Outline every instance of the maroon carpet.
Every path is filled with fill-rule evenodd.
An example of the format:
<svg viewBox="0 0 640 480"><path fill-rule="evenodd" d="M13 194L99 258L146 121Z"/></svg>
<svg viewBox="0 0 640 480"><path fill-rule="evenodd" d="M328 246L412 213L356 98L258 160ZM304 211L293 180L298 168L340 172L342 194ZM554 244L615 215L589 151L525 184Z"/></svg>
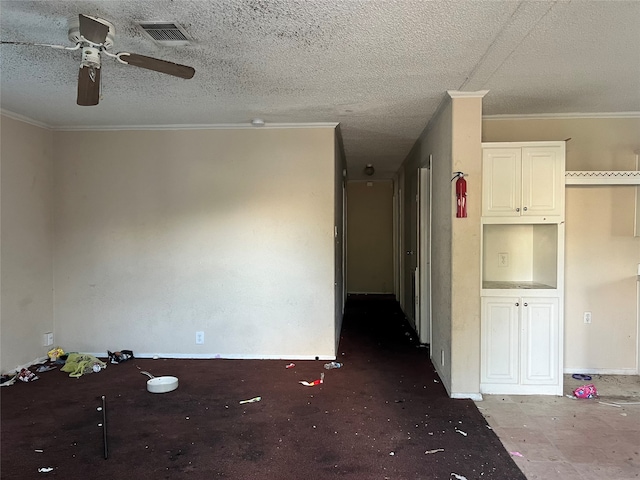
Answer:
<svg viewBox="0 0 640 480"><path fill-rule="evenodd" d="M336 478L359 479L526 479L471 401L449 399L428 358L427 349L417 346L396 303L388 298L350 297L347 307L338 359L345 365L337 370L324 370L322 361L296 361L296 368L286 369L288 361L135 359L74 380L58 370L42 373L38 381L1 388L1 479L43 479L49 477L78 480L83 479L135 480L173 478L208 479L319 479ZM164 395L146 392L146 377L140 374L140 368L156 375L174 375L180 378L180 388ZM106 397L107 413L108 460L103 458L102 412L98 411L102 395ZM317 380L324 371L324 384L308 388L297 382ZM242 404L238 402L261 395L260 402ZM43 474L37 469L50 467L54 470ZM105 345L105 350L129 347Z"/></svg>

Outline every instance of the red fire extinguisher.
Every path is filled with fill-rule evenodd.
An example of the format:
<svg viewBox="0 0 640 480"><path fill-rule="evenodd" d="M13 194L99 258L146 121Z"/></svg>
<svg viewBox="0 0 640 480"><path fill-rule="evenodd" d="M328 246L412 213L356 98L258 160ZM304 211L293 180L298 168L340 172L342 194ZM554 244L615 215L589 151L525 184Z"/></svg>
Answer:
<svg viewBox="0 0 640 480"><path fill-rule="evenodd" d="M466 201L467 191L467 186L466 181L464 178L464 172L454 172L454 176L452 180L457 178L456 185L456 193L457 207L456 218L467 218L467 205Z"/></svg>

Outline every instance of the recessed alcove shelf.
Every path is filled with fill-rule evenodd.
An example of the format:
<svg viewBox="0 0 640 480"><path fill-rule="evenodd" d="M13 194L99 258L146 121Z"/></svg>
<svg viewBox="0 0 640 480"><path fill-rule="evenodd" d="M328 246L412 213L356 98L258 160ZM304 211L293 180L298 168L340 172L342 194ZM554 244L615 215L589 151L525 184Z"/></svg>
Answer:
<svg viewBox="0 0 640 480"><path fill-rule="evenodd" d="M524 290L539 289L556 289L558 285L558 224L529 224L525 225L501 224L484 224L483 229L483 238L482 289L520 289Z"/></svg>

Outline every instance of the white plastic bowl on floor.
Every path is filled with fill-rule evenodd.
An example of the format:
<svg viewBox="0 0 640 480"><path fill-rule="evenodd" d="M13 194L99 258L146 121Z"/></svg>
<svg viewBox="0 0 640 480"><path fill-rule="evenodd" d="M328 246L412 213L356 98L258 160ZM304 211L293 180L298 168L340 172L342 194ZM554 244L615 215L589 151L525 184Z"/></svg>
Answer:
<svg viewBox="0 0 640 480"><path fill-rule="evenodd" d="M144 371L140 373L147 375L151 378L147 382L147 390L152 393L166 393L174 390L178 388L178 378L173 376L169 376L155 377L149 373Z"/></svg>

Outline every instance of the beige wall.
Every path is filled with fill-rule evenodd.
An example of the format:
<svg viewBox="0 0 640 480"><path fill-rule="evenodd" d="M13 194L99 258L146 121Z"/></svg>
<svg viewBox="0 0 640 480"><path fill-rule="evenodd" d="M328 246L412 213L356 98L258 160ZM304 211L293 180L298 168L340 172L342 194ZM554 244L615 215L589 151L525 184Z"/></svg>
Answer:
<svg viewBox="0 0 640 480"><path fill-rule="evenodd" d="M1 195L1 237L0 241L1 287L0 335L1 339L0 370L6 372L45 356L50 348L43 346L43 333L54 331L52 250L53 235L52 212L52 132L7 117L2 115L0 128L1 138L0 160L1 182L0 189Z"/></svg>
<svg viewBox="0 0 640 480"><path fill-rule="evenodd" d="M58 340L64 348L97 353L126 348L143 355L262 358L329 358L335 355L334 302L335 128L323 128L168 131L58 132L55 137L55 306ZM205 331L205 345L195 345L195 331Z"/></svg>
<svg viewBox="0 0 640 480"><path fill-rule="evenodd" d="M393 293L394 286L393 269L393 183L389 181L352 181L347 183L347 289L349 293Z"/></svg>
<svg viewBox="0 0 640 480"><path fill-rule="evenodd" d="M343 305L342 258L342 149L336 147L336 130L332 127L179 131L117 131L53 132L2 116L1 156L2 256L2 372L44 357L50 347L42 347L42 334L53 330L56 344L67 350L105 355L107 350L130 348L140 356L275 358L334 358ZM205 331L205 345L195 345L195 331Z"/></svg>
<svg viewBox="0 0 640 480"><path fill-rule="evenodd" d="M565 305L565 353L564 364L566 372L619 373L636 373L638 330L637 266L640 261L640 237L634 237L635 186L574 186L568 185L566 190ZM640 118L584 118L580 119L532 119L528 120L486 119L483 123L483 141L530 141L571 139L567 142L566 170L635 170L635 151L640 150ZM583 321L584 311L592 311L592 324L586 325Z"/></svg>
<svg viewBox="0 0 640 480"><path fill-rule="evenodd" d="M482 93L477 96L446 98L437 114L431 121L403 164L405 183L417 181L418 167L428 166L428 158L432 156L431 171L432 178L431 275L432 340L430 349L432 361L449 394L454 397L479 397L480 365L480 274L481 157ZM461 171L468 175L468 214L467 218L456 218L455 185L451 180L453 171ZM405 231L416 231L406 226L408 222L416 222L415 215L405 217Z"/></svg>
<svg viewBox="0 0 640 480"><path fill-rule="evenodd" d="M452 370L451 346L452 342L452 294L451 290L452 274L452 199L451 195L452 145L453 132L451 99L447 98L446 105L432 121L426 134L421 140L423 153L419 154L423 162L432 156L431 174L432 178L432 234L431 238L432 302L432 341L430 350L432 361L447 390L451 394Z"/></svg>
<svg viewBox="0 0 640 480"><path fill-rule="evenodd" d="M452 377L451 392L452 396L465 396L478 393L480 385L480 263L481 255L480 240L482 171L481 167L482 151L481 143L482 121L482 97L453 98L452 125L452 171L461 171L467 174L467 218L456 218L456 203L452 202L451 214L452 218L452 343L451 347L452 365ZM451 185L450 199L455 197L455 181Z"/></svg>
<svg viewBox="0 0 640 480"><path fill-rule="evenodd" d="M431 301L432 313L432 332L430 348L432 362L444 384L447 391L451 392L451 385L452 305L451 283L452 279L452 214L451 179L452 165L453 111L451 99L447 97L437 114L423 132L403 164L404 184L417 183L418 168L427 166L431 154L432 200L431 271L432 283ZM405 225L399 226L406 231L412 231L407 226L408 222L416 222L415 215L407 214L404 219ZM399 250L403 253L410 241L405 238L405 242ZM405 263L405 276L408 267Z"/></svg>

